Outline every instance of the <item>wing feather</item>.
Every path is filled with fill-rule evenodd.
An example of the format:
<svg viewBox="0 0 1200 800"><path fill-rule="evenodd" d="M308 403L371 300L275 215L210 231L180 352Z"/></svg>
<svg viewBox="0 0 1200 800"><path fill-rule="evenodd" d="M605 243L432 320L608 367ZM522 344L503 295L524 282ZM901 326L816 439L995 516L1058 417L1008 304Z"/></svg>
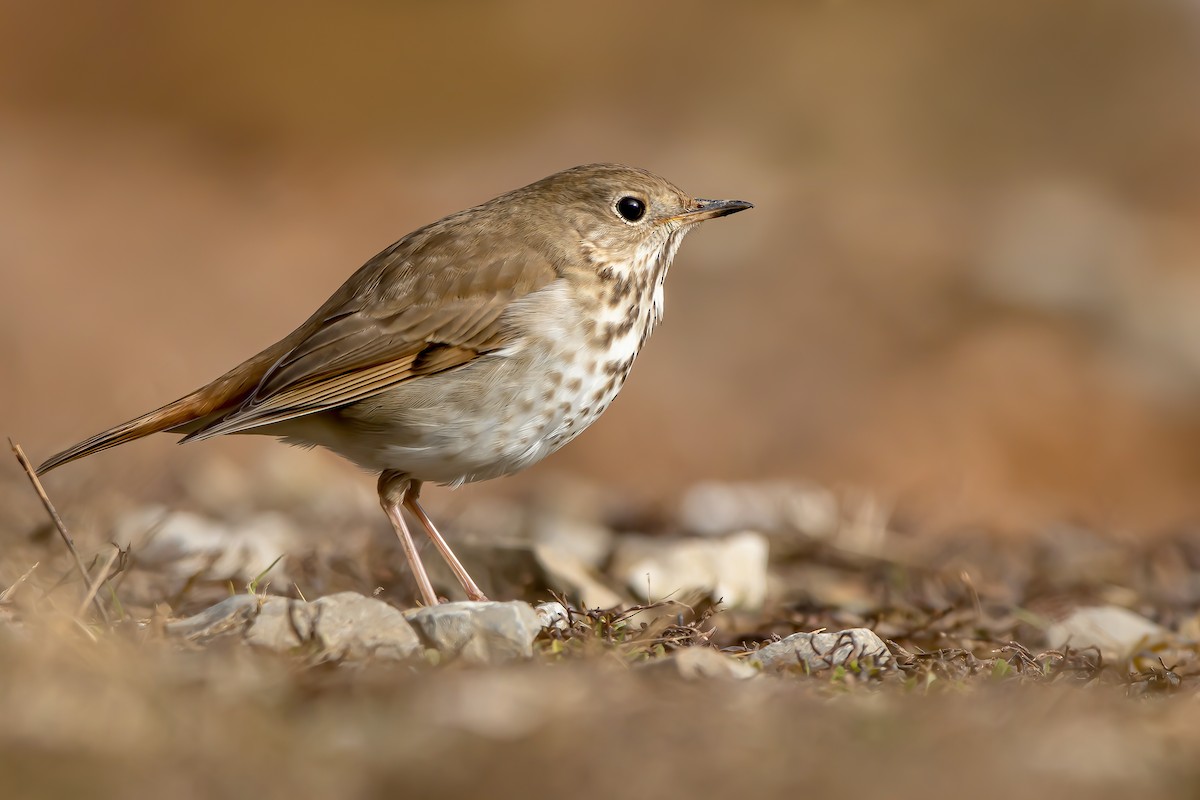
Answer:
<svg viewBox="0 0 1200 800"><path fill-rule="evenodd" d="M460 240L440 234L437 222L373 258L299 330L244 402L231 412L189 434L187 441L240 432L349 404L411 379L462 366L505 345L511 334L505 323L505 311L514 300L549 285L560 276L551 260L517 238L484 246L479 237Z"/></svg>

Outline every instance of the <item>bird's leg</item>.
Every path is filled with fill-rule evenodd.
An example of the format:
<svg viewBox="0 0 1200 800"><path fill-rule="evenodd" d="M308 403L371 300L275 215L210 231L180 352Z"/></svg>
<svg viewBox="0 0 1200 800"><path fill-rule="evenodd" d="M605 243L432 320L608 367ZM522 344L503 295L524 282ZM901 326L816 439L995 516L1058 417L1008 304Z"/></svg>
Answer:
<svg viewBox="0 0 1200 800"><path fill-rule="evenodd" d="M438 605L439 601L418 553L412 537L403 518L401 506L407 504L407 496L413 482L402 473L388 470L381 473L378 484L378 490L381 506L391 522L398 537L419 589L423 602L428 606Z"/></svg>
<svg viewBox="0 0 1200 800"><path fill-rule="evenodd" d="M436 528L418 501L421 484L420 480L410 480L402 502L418 519L462 586L471 601L487 601L486 597L473 580Z"/></svg>

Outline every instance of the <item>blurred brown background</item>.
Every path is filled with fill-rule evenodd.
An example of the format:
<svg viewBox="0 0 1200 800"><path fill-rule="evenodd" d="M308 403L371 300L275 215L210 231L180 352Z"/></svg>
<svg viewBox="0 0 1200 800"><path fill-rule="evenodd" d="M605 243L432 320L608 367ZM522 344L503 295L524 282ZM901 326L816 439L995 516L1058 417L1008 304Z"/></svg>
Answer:
<svg viewBox="0 0 1200 800"><path fill-rule="evenodd" d="M1022 530L1063 518L1148 533L1200 517L1200 120L1200 9L1184 2L883 2L567 4L297 3L0 3L0 432L21 441L36 460L106 426L184 394L292 329L365 259L416 226L572 164L609 159L647 167L698 195L752 199L758 208L690 236L668 281L666 319L615 407L577 443L522 476L439 499L458 504L478 492L519 492L564 471L661 503L695 480L801 477L874 491L931 530L975 525ZM174 450L166 437L122 448L55 473L49 487L63 495L82 484L153 496L206 457L260 458L275 443L230 440ZM21 481L14 463L0 459L5 482Z"/></svg>

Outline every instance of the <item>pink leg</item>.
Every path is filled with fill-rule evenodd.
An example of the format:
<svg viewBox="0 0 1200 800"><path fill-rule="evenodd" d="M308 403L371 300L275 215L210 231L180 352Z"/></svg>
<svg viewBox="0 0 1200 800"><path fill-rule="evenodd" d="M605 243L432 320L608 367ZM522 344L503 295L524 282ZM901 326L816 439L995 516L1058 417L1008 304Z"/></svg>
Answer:
<svg viewBox="0 0 1200 800"><path fill-rule="evenodd" d="M402 502L419 520L444 559L449 566L464 589L469 599L475 601L487 601L486 597L473 580L436 528L418 501L421 481L411 480Z"/></svg>
<svg viewBox="0 0 1200 800"><path fill-rule="evenodd" d="M385 471L379 478L378 489L381 506L392 523L419 589L423 602L428 606L438 605L439 601L417 551L412 537L403 518L401 506L407 503L407 496L411 481L400 473Z"/></svg>

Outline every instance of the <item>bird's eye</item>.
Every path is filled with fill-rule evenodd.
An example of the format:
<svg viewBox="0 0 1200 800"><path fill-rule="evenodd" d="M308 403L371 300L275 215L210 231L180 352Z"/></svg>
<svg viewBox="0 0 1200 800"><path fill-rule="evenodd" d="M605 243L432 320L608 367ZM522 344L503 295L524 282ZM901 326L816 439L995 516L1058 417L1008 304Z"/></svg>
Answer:
<svg viewBox="0 0 1200 800"><path fill-rule="evenodd" d="M618 200L616 206L617 213L625 220L631 222L635 222L641 219L645 215L646 209L645 203L641 200L632 196L625 196Z"/></svg>

